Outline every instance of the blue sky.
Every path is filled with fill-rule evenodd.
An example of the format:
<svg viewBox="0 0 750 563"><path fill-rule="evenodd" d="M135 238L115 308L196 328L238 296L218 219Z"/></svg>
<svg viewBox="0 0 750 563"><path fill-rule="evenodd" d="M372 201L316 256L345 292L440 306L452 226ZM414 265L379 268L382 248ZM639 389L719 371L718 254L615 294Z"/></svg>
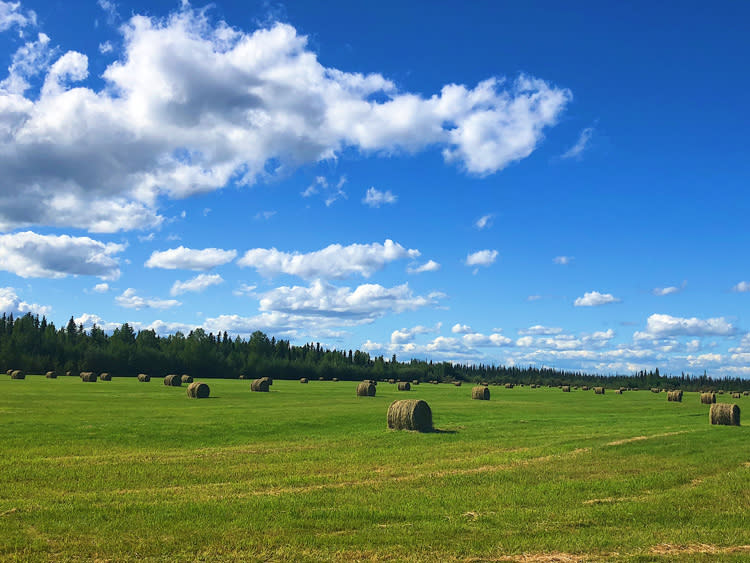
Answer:
<svg viewBox="0 0 750 563"><path fill-rule="evenodd" d="M750 376L750 270L747 263L749 81L745 69L750 47L744 28L750 6L739 2L634 4L527 2L312 2L191 4L171 2L0 2L0 207L0 308L13 313L37 312L62 325L72 316L89 328L94 322L108 330L126 321L164 334L198 327L245 336L258 329L300 343L313 340L338 349L358 348L390 357L559 367L606 373L646 370Z"/></svg>

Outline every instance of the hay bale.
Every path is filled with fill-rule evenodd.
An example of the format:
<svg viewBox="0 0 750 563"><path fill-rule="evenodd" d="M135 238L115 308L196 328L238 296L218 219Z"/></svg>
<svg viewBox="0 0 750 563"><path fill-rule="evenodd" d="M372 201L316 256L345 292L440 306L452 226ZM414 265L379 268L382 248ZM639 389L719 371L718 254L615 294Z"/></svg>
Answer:
<svg viewBox="0 0 750 563"><path fill-rule="evenodd" d="M719 390L718 393L719 395L723 395L724 394L724 390Z"/></svg>
<svg viewBox="0 0 750 563"><path fill-rule="evenodd" d="M711 405L709 416L711 425L725 425L740 426L740 409L738 405L725 403L716 403Z"/></svg>
<svg viewBox="0 0 750 563"><path fill-rule="evenodd" d="M319 377L319 381L323 381L326 379L323 377Z"/></svg>
<svg viewBox="0 0 750 563"><path fill-rule="evenodd" d="M616 389L615 391L614 389L614 394L618 394L620 395L622 394L622 390L620 389Z"/></svg>
<svg viewBox="0 0 750 563"><path fill-rule="evenodd" d="M504 387L507 389L512 389L514 386L514 384L510 383L505 383Z"/></svg>
<svg viewBox="0 0 750 563"><path fill-rule="evenodd" d="M238 377L238 379L243 380L247 379L246 375L242 374L241 373Z"/></svg>
<svg viewBox="0 0 750 563"><path fill-rule="evenodd" d="M594 390L595 394L605 394L605 388L603 387L594 387Z"/></svg>
<svg viewBox="0 0 750 563"><path fill-rule="evenodd" d="M482 386L476 386L472 388L472 399L477 400L490 400L490 391L488 387Z"/></svg>
<svg viewBox="0 0 750 563"><path fill-rule="evenodd" d="M750 395L750 391L744 391L743 394L743 396L748 396Z"/></svg>
<svg viewBox="0 0 750 563"><path fill-rule="evenodd" d="M45 375L46 378L57 378L57 375L55 371L47 371Z"/></svg>
<svg viewBox="0 0 750 563"><path fill-rule="evenodd" d="M6 374L10 376L14 370L12 369L8 369L6 372Z"/></svg>
<svg viewBox="0 0 750 563"><path fill-rule="evenodd" d="M683 391L681 390L676 390L672 391L668 391L667 396L668 402L682 402L683 395Z"/></svg>
<svg viewBox="0 0 750 563"><path fill-rule="evenodd" d="M460 387L462 384L462 382L460 381L455 381L453 382L454 386Z"/></svg>
<svg viewBox="0 0 750 563"><path fill-rule="evenodd" d="M180 378L182 383L188 383L188 384L193 382L193 378L190 375L186 374L182 374Z"/></svg>
<svg viewBox="0 0 750 563"><path fill-rule="evenodd" d="M202 382L193 382L188 385L187 390L187 396L190 398L208 398L210 394L210 389L208 385Z"/></svg>
<svg viewBox="0 0 750 563"><path fill-rule="evenodd" d="M356 396L369 397L375 396L376 392L376 386L372 383L364 381L357 385L356 392Z"/></svg>
<svg viewBox="0 0 750 563"><path fill-rule="evenodd" d="M142 373L141 373L137 375L137 377L138 381L143 382L150 382L150 375Z"/></svg>
<svg viewBox="0 0 750 563"><path fill-rule="evenodd" d="M571 392L571 390L570 386L566 385L565 385L561 387L563 393L564 392Z"/></svg>
<svg viewBox="0 0 750 563"><path fill-rule="evenodd" d="M732 398L737 399L741 398L743 396L739 393L733 393L732 396Z"/></svg>
<svg viewBox="0 0 750 563"><path fill-rule="evenodd" d="M102 381L110 381L112 380L112 376L111 374L107 372L104 372L99 375L99 379Z"/></svg>
<svg viewBox="0 0 750 563"><path fill-rule="evenodd" d="M304 378L300 378L299 382L302 384L307 384L308 382L308 378L306 378L302 377Z"/></svg>
<svg viewBox="0 0 750 563"><path fill-rule="evenodd" d="M180 375L170 374L164 377L163 382L165 386L181 386L182 380Z"/></svg>
<svg viewBox="0 0 750 563"><path fill-rule="evenodd" d="M658 388L652 388L650 389L652 393L660 393L660 389Z"/></svg>
<svg viewBox="0 0 750 563"><path fill-rule="evenodd" d="M69 377L74 376L73 372L71 371L66 371L65 375Z"/></svg>
<svg viewBox="0 0 750 563"><path fill-rule="evenodd" d="M712 404L716 403L716 393L712 393L708 392L710 393L701 393L700 398L701 405L702 404Z"/></svg>
<svg viewBox="0 0 750 563"><path fill-rule="evenodd" d="M424 400L399 400L392 403L389 408L387 415L387 425L389 429L400 430L409 430L421 432L429 432L433 430L431 409Z"/></svg>
<svg viewBox="0 0 750 563"><path fill-rule="evenodd" d="M27 374L21 370L12 370L10 376L11 379L15 379L20 380L25 379L25 375Z"/></svg>
<svg viewBox="0 0 750 563"><path fill-rule="evenodd" d="M410 391L411 385L407 382L399 382L397 387L399 391Z"/></svg>
<svg viewBox="0 0 750 563"><path fill-rule="evenodd" d="M332 379L333 382L338 382L339 380L339 379L335 377L333 378Z"/></svg>
<svg viewBox="0 0 750 563"><path fill-rule="evenodd" d="M388 383L390 384L394 384L396 383L395 379L388 379Z"/></svg>
<svg viewBox="0 0 750 563"><path fill-rule="evenodd" d="M263 377L265 378L261 378L253 380L250 387L251 391L260 392L269 392L269 387L270 387L268 378Z"/></svg>
<svg viewBox="0 0 750 563"><path fill-rule="evenodd" d="M96 382L97 380L97 374L96 374L92 372L80 372L80 377L83 382Z"/></svg>
<svg viewBox="0 0 750 563"><path fill-rule="evenodd" d="M419 385L420 383L420 381L416 379L411 381L412 385Z"/></svg>

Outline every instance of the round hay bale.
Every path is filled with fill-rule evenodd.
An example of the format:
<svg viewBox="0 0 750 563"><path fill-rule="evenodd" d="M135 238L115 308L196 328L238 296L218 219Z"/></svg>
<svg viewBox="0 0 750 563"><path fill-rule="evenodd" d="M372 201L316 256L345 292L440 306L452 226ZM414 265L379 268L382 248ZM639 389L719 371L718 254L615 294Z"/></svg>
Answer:
<svg viewBox="0 0 750 563"><path fill-rule="evenodd" d="M739 399L743 396L739 393L733 393L732 396L732 398L737 399Z"/></svg>
<svg viewBox="0 0 750 563"><path fill-rule="evenodd" d="M163 382L165 386L181 386L182 380L180 375L170 374L164 377Z"/></svg>
<svg viewBox="0 0 750 563"><path fill-rule="evenodd" d="M14 370L12 369L8 369L6 372L6 374L10 376Z"/></svg>
<svg viewBox="0 0 750 563"><path fill-rule="evenodd" d="M252 381L250 388L251 388L251 391L260 392L269 392L269 385L268 378L260 378Z"/></svg>
<svg viewBox="0 0 750 563"><path fill-rule="evenodd" d="M335 377L333 378L332 379L333 382L338 382L339 380L339 379Z"/></svg>
<svg viewBox="0 0 750 563"><path fill-rule="evenodd" d="M390 384L394 384L396 383L395 379L388 379L388 383Z"/></svg>
<svg viewBox="0 0 750 563"><path fill-rule="evenodd" d="M460 381L454 381L453 384L458 387L460 387L462 384L462 382Z"/></svg>
<svg viewBox="0 0 750 563"><path fill-rule="evenodd" d="M180 378L182 383L188 383L188 384L193 382L193 378L190 375L186 374L182 374Z"/></svg>
<svg viewBox="0 0 750 563"><path fill-rule="evenodd" d="M371 397L375 396L376 392L376 386L369 382L363 381L357 385L356 392L357 396L367 397Z"/></svg>
<svg viewBox="0 0 750 563"><path fill-rule="evenodd" d="M141 373L137 375L137 377L138 381L143 382L150 382L150 375L142 373Z"/></svg>
<svg viewBox="0 0 750 563"><path fill-rule="evenodd" d="M26 373L21 370L12 370L10 376L11 379L15 379L20 380L25 379L25 374Z"/></svg>
<svg viewBox="0 0 750 563"><path fill-rule="evenodd" d="M412 385L418 385L420 384L419 380L416 379L411 381Z"/></svg>
<svg viewBox="0 0 750 563"><path fill-rule="evenodd" d="M323 377L319 377L319 381L323 381L326 379Z"/></svg>
<svg viewBox="0 0 750 563"><path fill-rule="evenodd" d="M717 394L708 392L709 393L701 393L700 398L701 405L702 404L712 404L716 403L716 395Z"/></svg>
<svg viewBox="0 0 750 563"><path fill-rule="evenodd" d="M561 387L562 391L563 392L571 392L571 390L570 386L565 385Z"/></svg>
<svg viewBox="0 0 750 563"><path fill-rule="evenodd" d="M202 382L193 382L188 385L187 390L187 396L190 398L208 398L210 394L210 389L208 385Z"/></svg>
<svg viewBox="0 0 750 563"><path fill-rule="evenodd" d="M69 377L74 376L74 373L71 371L66 371L65 375Z"/></svg>
<svg viewBox="0 0 750 563"><path fill-rule="evenodd" d="M668 391L667 396L668 402L682 402L683 395L683 391L681 390L676 390L672 391Z"/></svg>
<svg viewBox="0 0 750 563"><path fill-rule="evenodd" d="M725 403L716 403L711 405L709 416L711 425L723 425L740 426L740 409L738 405Z"/></svg>
<svg viewBox="0 0 750 563"><path fill-rule="evenodd" d="M102 381L110 381L112 380L112 376L111 374L107 372L104 372L99 375L99 379Z"/></svg>
<svg viewBox="0 0 750 563"><path fill-rule="evenodd" d="M750 396L750 391L744 391L743 394L743 396Z"/></svg>
<svg viewBox="0 0 750 563"><path fill-rule="evenodd" d="M604 387L594 387L594 390L595 394L605 394L605 390Z"/></svg>
<svg viewBox="0 0 750 563"><path fill-rule="evenodd" d="M431 409L425 401L416 399L410 400L399 400L395 401L390 405L387 415L387 425L389 429L400 430L409 430L421 432L429 432L433 430Z"/></svg>
<svg viewBox="0 0 750 563"><path fill-rule="evenodd" d="M80 375L81 380L85 382L96 382L97 380L97 376L95 373L91 372L81 372Z"/></svg>
<svg viewBox="0 0 750 563"><path fill-rule="evenodd" d="M477 400L490 400L490 391L488 387L482 386L476 386L472 388L472 399Z"/></svg>
<svg viewBox="0 0 750 563"><path fill-rule="evenodd" d="M618 389L616 389L615 391L614 389L614 394L618 394L620 395L622 394L622 390Z"/></svg>
<svg viewBox="0 0 750 563"><path fill-rule="evenodd" d="M307 384L308 382L308 378L304 378L304 377L299 380L301 384Z"/></svg>
<svg viewBox="0 0 750 563"><path fill-rule="evenodd" d="M719 390L718 393L719 395L723 395L724 394L724 390Z"/></svg>
<svg viewBox="0 0 750 563"><path fill-rule="evenodd" d="M247 379L246 378L246 375L242 374L241 373L238 377L238 379L243 380Z"/></svg>
<svg viewBox="0 0 750 563"><path fill-rule="evenodd" d="M581 389L583 391L588 391L589 389L589 387L587 386L582 386Z"/></svg>
<svg viewBox="0 0 750 563"><path fill-rule="evenodd" d="M504 387L507 389L512 389L514 386L514 384L512 383L505 383Z"/></svg>
<svg viewBox="0 0 750 563"><path fill-rule="evenodd" d="M47 371L45 375L46 378L57 378L57 375L55 371Z"/></svg>
<svg viewBox="0 0 750 563"><path fill-rule="evenodd" d="M398 390L401 391L410 391L411 386L410 385L408 382L399 382L398 385Z"/></svg>

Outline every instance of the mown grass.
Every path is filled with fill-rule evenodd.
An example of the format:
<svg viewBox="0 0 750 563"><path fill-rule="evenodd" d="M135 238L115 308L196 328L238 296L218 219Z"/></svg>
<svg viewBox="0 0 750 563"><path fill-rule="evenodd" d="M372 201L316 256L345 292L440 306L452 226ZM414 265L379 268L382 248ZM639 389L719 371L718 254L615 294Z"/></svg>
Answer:
<svg viewBox="0 0 750 563"><path fill-rule="evenodd" d="M48 379L30 375L24 381L0 380L0 557L6 560L338 560L449 561L536 557L541 561L559 554L579 560L747 560L750 556L750 434L747 427L710 427L707 406L699 404L698 394L686 392L682 403L668 403L665 395L646 391L596 396L593 392L491 387L491 401L471 401L471 386L421 385L402 393L393 385L379 383L376 397L355 397L356 383L275 381L269 393L251 393L248 381L210 381L211 399L190 400L182 387L165 387L158 378L144 384L128 378L87 384L75 378ZM423 398L431 405L437 434L386 431L386 410L393 399Z"/></svg>

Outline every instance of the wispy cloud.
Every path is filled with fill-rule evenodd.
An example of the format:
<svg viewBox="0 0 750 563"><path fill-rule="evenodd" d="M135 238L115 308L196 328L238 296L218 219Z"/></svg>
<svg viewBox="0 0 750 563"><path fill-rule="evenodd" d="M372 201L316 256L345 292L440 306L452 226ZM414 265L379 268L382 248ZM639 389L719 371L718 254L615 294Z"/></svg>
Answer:
<svg viewBox="0 0 750 563"><path fill-rule="evenodd" d="M562 159L580 158L582 154L586 149L594 132L594 127L589 127L582 130L576 143L569 149L561 155Z"/></svg>
<svg viewBox="0 0 750 563"><path fill-rule="evenodd" d="M388 204L396 204L398 197L389 190L383 191L378 191L375 187L371 187L367 190L365 198L363 198L362 202L367 205L374 208L380 207L381 205Z"/></svg>
<svg viewBox="0 0 750 563"><path fill-rule="evenodd" d="M476 220L474 224L477 229L482 230L492 227L492 220L495 216L492 214L486 214Z"/></svg>

